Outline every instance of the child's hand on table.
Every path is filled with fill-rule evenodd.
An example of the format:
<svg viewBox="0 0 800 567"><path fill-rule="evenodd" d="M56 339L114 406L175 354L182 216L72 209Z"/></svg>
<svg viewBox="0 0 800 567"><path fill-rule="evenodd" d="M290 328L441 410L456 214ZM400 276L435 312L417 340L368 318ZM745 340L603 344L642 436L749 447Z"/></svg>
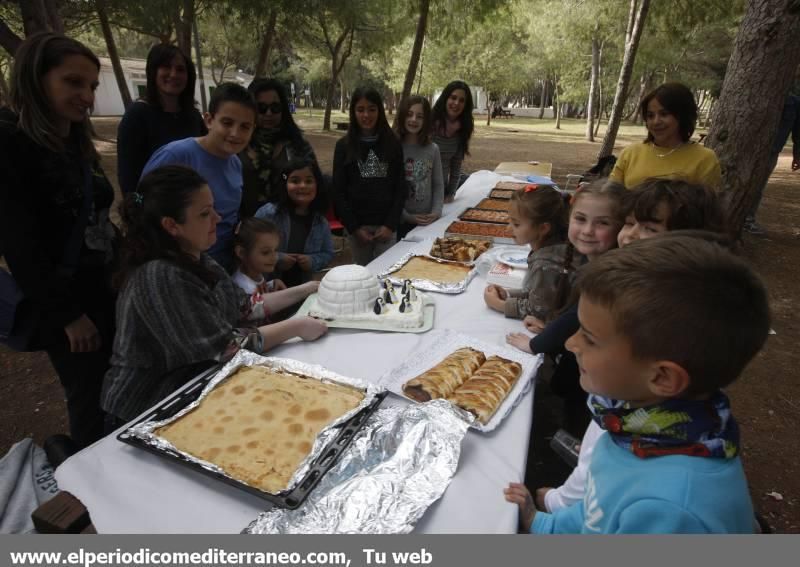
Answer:
<svg viewBox="0 0 800 567"><path fill-rule="evenodd" d="M312 341L317 339L329 331L325 322L309 317L303 317L298 320L298 336L306 341Z"/></svg>
<svg viewBox="0 0 800 567"><path fill-rule="evenodd" d="M548 492L555 489L551 487L542 487L537 489L535 495L535 504L537 509L541 511L548 511L545 503L545 497Z"/></svg>
<svg viewBox="0 0 800 567"><path fill-rule="evenodd" d="M287 288L286 284L282 280L275 278L277 279L270 280L270 286L268 290L270 292L280 291Z"/></svg>
<svg viewBox="0 0 800 567"><path fill-rule="evenodd" d="M484 294L484 298L486 305L497 311L503 312L505 309L505 299L507 295L506 291L502 288L493 284L486 287Z"/></svg>
<svg viewBox="0 0 800 567"><path fill-rule="evenodd" d="M523 323L526 329L530 332L535 333L539 333L543 331L545 327L545 323L539 319L533 316L529 315L523 319Z"/></svg>
<svg viewBox="0 0 800 567"><path fill-rule="evenodd" d="M524 484L518 483L510 483L508 487L504 489L504 493L506 501L517 504L519 508L519 519L520 525L526 533L529 533L534 518L536 514L533 498L531 494Z"/></svg>
<svg viewBox="0 0 800 567"><path fill-rule="evenodd" d="M321 282L312 280L301 285L306 295L310 295L317 292Z"/></svg>
<svg viewBox="0 0 800 567"><path fill-rule="evenodd" d="M533 354L530 346L530 337L522 333L509 333L506 337L506 342L520 350L521 350L530 354Z"/></svg>

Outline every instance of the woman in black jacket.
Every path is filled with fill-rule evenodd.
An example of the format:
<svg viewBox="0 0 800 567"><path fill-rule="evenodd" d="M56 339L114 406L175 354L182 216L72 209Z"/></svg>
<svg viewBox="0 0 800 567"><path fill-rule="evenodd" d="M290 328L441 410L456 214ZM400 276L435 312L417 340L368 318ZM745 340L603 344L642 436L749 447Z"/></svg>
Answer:
<svg viewBox="0 0 800 567"><path fill-rule="evenodd" d="M145 165L155 150L172 141L205 135L207 131L200 113L195 107L195 92L196 72L192 61L177 46L160 44L152 47L148 54L146 66L147 88L145 96L129 106L118 126L118 179L122 193L129 193L135 190Z"/></svg>
<svg viewBox="0 0 800 567"><path fill-rule="evenodd" d="M0 233L6 263L26 300L28 317L37 319L32 347L46 350L66 392L71 434L76 442L85 446L103 435L103 416L98 400L103 376L108 367L114 325L113 296L107 281L114 255L115 228L108 218L114 196L112 187L105 177L92 141L89 116L100 71L99 59L87 48L75 40L49 32L30 36L17 50L11 83L11 109L0 109Z"/></svg>

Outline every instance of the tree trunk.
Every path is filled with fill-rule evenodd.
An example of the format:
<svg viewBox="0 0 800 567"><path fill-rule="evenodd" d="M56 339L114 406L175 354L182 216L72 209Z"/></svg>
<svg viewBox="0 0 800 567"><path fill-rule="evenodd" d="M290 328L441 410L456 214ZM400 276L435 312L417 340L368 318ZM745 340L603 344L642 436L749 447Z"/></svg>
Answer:
<svg viewBox="0 0 800 567"><path fill-rule="evenodd" d="M63 34L65 33L64 25L59 10L57 0L44 0L44 8L48 24L51 30L56 33Z"/></svg>
<svg viewBox="0 0 800 567"><path fill-rule="evenodd" d="M598 159L612 154L615 141L628 92L628 88L642 31L646 20L650 0L631 0L628 30L626 37L625 50L614 100L605 135L600 149L598 153Z"/></svg>
<svg viewBox="0 0 800 567"><path fill-rule="evenodd" d="M47 31L52 31L49 25L47 13L44 0L20 0L15 3L19 5L25 36L28 37L38 32Z"/></svg>
<svg viewBox="0 0 800 567"><path fill-rule="evenodd" d="M176 3L174 6L175 12L174 20L178 46L184 54L190 54L192 43L192 31L195 19L195 11L194 0L183 0L180 4Z"/></svg>
<svg viewBox="0 0 800 567"><path fill-rule="evenodd" d="M122 100L124 108L127 110L132 101L131 96L119 56L106 10L106 0L96 0L96 9L105 41L108 53Z"/></svg>
<svg viewBox="0 0 800 567"><path fill-rule="evenodd" d="M343 113L347 112L346 97L346 92L345 85L343 79L339 79L340 91L340 111Z"/></svg>
<svg viewBox="0 0 800 567"><path fill-rule="evenodd" d="M487 117L487 121L486 125L490 127L491 121L491 110L490 93L488 89L486 91L486 101Z"/></svg>
<svg viewBox="0 0 800 567"><path fill-rule="evenodd" d="M328 34L326 24L324 20L321 16L318 20L326 38L329 51L331 55L331 76L327 92L323 122L323 131L330 131L331 115L335 90L339 75L352 51L353 40L354 36L354 29L353 25L346 27L343 31L341 36L332 44L328 39ZM345 41L349 41L346 49L341 51Z"/></svg>
<svg viewBox="0 0 800 567"><path fill-rule="evenodd" d="M603 69L602 64L602 55L604 42L601 42L598 57L598 91L597 118L594 133L595 138L598 134L604 108L604 104L602 82L602 73Z"/></svg>
<svg viewBox="0 0 800 567"><path fill-rule="evenodd" d="M338 80L338 72L336 64L335 54L331 64L331 80L329 81L326 99L323 123L323 131L330 131L331 125L331 115L333 103L333 99L335 95L335 87Z"/></svg>
<svg viewBox="0 0 800 567"><path fill-rule="evenodd" d="M722 169L722 185L730 227L736 234L740 233L745 218L759 189L765 185L769 177L770 157L779 125L786 94L790 88L794 72L800 61L800 4L784 0L750 0L740 25L728 65L706 144L716 152Z"/></svg>
<svg viewBox="0 0 800 567"><path fill-rule="evenodd" d="M561 113L560 104L558 98L558 77L556 76L553 81L553 108L555 116L556 121L555 125L555 129L561 129Z"/></svg>
<svg viewBox="0 0 800 567"><path fill-rule="evenodd" d="M268 23L263 36L255 69L255 77L266 77L270 70L269 59L270 52L278 15L277 9L273 8L270 14Z"/></svg>
<svg viewBox="0 0 800 567"><path fill-rule="evenodd" d="M405 77L403 88L401 96L401 101L410 96L413 85L417 72L417 68L421 54L426 31L427 21L429 10L430 0L420 0L420 14L416 29L415 38L409 63Z"/></svg>
<svg viewBox="0 0 800 567"><path fill-rule="evenodd" d="M639 93L636 104L632 104L632 109L625 118L626 121L633 121L635 122L638 111L638 102L641 101L645 94L647 82L647 74L643 73L640 78L640 84Z"/></svg>
<svg viewBox="0 0 800 567"><path fill-rule="evenodd" d="M420 57L419 70L418 76L418 80L416 89L415 94L419 95L419 94L421 87L421 83L423 75L423 71L424 61L421 55Z"/></svg>
<svg viewBox="0 0 800 567"><path fill-rule="evenodd" d="M206 89L203 70L202 57L200 46L199 32L196 22L193 22L192 28L193 28L194 41L197 71L197 75L199 80L201 100L201 109L204 113L208 110Z"/></svg>
<svg viewBox="0 0 800 567"><path fill-rule="evenodd" d="M8 105L10 102L9 98L10 92L9 86L7 80L6 82L4 65L0 65L0 106Z"/></svg>
<svg viewBox="0 0 800 567"><path fill-rule="evenodd" d="M548 90L549 84L549 80L545 79L543 82L541 99L540 103L539 114L538 119L543 119L544 110L548 100L549 94Z"/></svg>
<svg viewBox="0 0 800 567"><path fill-rule="evenodd" d="M586 112L586 120L587 118L585 138L589 141L594 142L594 123L596 107L595 100L596 102L599 77L599 42L596 36L599 30L599 24L595 24L595 32L591 40L592 48L589 95Z"/></svg>
<svg viewBox="0 0 800 567"><path fill-rule="evenodd" d="M0 44L7 53L13 57L17 49L23 40L9 28L4 21L0 20Z"/></svg>

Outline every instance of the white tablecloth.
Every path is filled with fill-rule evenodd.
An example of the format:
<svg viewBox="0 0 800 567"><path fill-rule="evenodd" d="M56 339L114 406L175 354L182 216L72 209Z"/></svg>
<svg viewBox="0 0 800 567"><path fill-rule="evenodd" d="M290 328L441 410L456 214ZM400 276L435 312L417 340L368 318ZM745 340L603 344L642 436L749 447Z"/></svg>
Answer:
<svg viewBox="0 0 800 567"><path fill-rule="evenodd" d="M113 434L70 458L58 468L56 475L60 488L71 492L86 504L99 533L237 533L269 505L265 501L183 467L117 441ZM464 440L458 470L442 499L431 506L416 527L417 533L516 533L517 508L505 502L501 491L509 481L523 481L532 413L532 396L530 392L499 427L489 435L470 431ZM426 345L426 334L368 332L332 329L326 336L313 343L291 342L278 347L269 354L319 364L341 374L373 381ZM479 276L471 281L467 292L457 295L433 294L436 304L434 328L452 329L492 343L504 344L505 333L522 328L519 321L509 319L485 306L481 296L486 282ZM454 218L469 202L483 197L500 177L489 172L480 172L471 176L445 215ZM400 242L368 266L374 274L386 269L409 251L427 253L431 242ZM408 403L391 395L385 403L399 404Z"/></svg>

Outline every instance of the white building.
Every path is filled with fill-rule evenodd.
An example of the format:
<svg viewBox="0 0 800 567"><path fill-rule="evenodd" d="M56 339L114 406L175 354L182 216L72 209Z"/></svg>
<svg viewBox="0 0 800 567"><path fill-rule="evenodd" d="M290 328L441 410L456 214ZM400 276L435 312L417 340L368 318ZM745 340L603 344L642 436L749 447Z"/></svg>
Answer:
<svg viewBox="0 0 800 567"><path fill-rule="evenodd" d="M101 65L99 84L96 94L93 115L98 116L111 116L124 114L124 108L121 96L113 70L110 59L106 57L100 57ZM142 59L126 59L122 58L121 63L131 97L135 100L144 96L146 85L146 61ZM246 87L252 81L253 76L245 73L235 72L226 72L224 80L228 82L237 82ZM206 92L206 100L210 100L210 95L216 85L210 71L204 68L204 76ZM201 99L201 82L198 74L195 87L195 99L198 103L198 109Z"/></svg>

